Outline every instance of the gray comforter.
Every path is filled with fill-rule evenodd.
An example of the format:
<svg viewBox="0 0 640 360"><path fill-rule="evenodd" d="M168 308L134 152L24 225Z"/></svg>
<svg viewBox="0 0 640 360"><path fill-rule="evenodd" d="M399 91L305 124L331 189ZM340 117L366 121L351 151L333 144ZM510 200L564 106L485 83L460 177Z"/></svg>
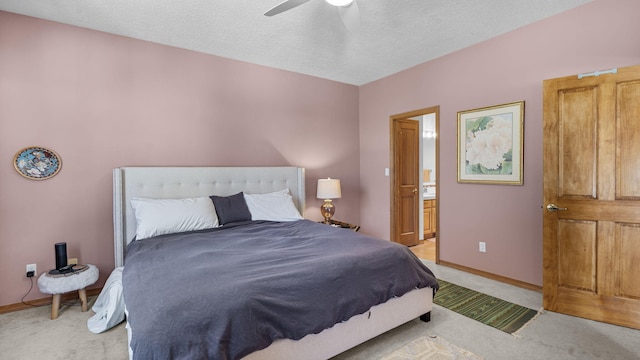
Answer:
<svg viewBox="0 0 640 360"><path fill-rule="evenodd" d="M204 231L167 235L133 242L128 246L123 276L124 294L132 336L130 343L135 359L238 359L250 353L266 347L276 339L285 338L297 340L308 334L317 333L355 315L366 312L369 308L414 289L430 286L437 290L437 282L431 271L404 246L306 220L292 222L250 222Z"/></svg>

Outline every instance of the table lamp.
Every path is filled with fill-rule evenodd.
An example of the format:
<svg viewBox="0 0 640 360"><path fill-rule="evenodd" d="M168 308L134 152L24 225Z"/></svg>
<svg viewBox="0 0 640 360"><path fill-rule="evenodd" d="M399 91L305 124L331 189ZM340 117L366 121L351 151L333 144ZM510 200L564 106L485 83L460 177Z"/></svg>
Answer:
<svg viewBox="0 0 640 360"><path fill-rule="evenodd" d="M318 179L317 194L317 199L323 199L324 201L321 207L321 213L324 218L324 223L328 224L335 212L335 207L332 202L332 199L341 198L341 188L339 179L334 179L328 178L326 179Z"/></svg>

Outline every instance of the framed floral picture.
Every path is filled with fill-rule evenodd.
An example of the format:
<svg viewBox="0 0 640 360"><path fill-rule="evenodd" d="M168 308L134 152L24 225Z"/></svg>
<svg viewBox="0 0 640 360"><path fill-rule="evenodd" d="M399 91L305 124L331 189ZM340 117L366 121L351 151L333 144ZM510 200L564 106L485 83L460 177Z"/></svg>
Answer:
<svg viewBox="0 0 640 360"><path fill-rule="evenodd" d="M523 185L523 139L524 117L524 101L520 101L506 104L458 112L457 145L458 158L457 179L459 183L475 183L517 185Z"/></svg>

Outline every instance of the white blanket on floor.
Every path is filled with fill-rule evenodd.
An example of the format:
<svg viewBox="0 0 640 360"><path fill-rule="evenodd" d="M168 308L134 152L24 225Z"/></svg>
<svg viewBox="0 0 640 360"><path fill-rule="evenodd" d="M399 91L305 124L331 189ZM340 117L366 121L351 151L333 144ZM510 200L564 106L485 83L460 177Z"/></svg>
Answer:
<svg viewBox="0 0 640 360"><path fill-rule="evenodd" d="M87 321L87 325L90 331L97 334L105 331L122 322L125 318L125 307L123 295L122 278L122 273L123 267L118 267L111 273L91 310L96 314Z"/></svg>

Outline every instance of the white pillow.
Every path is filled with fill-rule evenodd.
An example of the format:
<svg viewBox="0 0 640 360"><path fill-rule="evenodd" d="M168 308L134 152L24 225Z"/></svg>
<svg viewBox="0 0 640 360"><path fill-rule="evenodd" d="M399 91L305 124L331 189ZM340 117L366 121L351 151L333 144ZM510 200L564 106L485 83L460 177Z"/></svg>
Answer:
<svg viewBox="0 0 640 360"><path fill-rule="evenodd" d="M288 188L280 191L263 194L250 194L244 193L244 198L253 220L284 221L294 221L303 219L293 202L292 197L289 193Z"/></svg>
<svg viewBox="0 0 640 360"><path fill-rule="evenodd" d="M200 198L166 199L132 198L131 203L134 210L137 224L136 229L136 239L143 239L159 235L212 228L220 226L219 224L214 205L209 197L201 197Z"/></svg>

